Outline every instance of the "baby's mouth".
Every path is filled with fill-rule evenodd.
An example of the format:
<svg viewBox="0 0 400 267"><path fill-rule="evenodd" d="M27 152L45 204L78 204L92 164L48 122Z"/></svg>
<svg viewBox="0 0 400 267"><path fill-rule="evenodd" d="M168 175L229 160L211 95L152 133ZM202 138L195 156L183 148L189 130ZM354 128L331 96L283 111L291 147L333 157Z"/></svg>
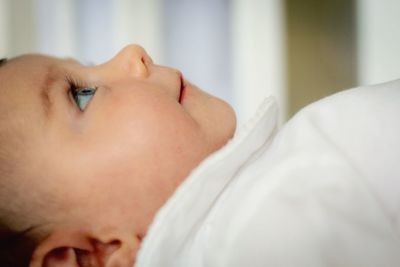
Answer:
<svg viewBox="0 0 400 267"><path fill-rule="evenodd" d="M185 95L186 89L186 83L182 75L180 75L180 88L179 99L179 103L182 103L183 100Z"/></svg>

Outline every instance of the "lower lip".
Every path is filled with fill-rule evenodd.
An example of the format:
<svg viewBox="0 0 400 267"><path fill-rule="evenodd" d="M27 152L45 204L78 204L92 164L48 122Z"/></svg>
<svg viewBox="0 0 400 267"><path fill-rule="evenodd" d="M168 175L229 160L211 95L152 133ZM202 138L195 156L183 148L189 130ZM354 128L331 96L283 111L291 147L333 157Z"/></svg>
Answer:
<svg viewBox="0 0 400 267"><path fill-rule="evenodd" d="M181 90L179 99L179 103L183 103L182 102L184 99L186 95L186 91L187 89L186 85L184 86L183 86L182 90Z"/></svg>

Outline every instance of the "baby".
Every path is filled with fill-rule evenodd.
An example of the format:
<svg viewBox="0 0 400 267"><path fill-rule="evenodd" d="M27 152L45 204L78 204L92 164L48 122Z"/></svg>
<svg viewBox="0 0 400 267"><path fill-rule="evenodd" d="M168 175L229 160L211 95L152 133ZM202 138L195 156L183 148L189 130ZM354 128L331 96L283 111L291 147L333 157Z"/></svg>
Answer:
<svg viewBox="0 0 400 267"><path fill-rule="evenodd" d="M233 136L235 129L235 114L228 104L202 91L185 80L179 71L154 64L143 48L136 45L129 45L108 62L97 66L84 66L73 60L67 60L38 55L28 55L1 62L0 73L0 143L0 265L4 267L77 266L132 266L135 261L136 253L155 214L194 167L211 153L219 149Z"/></svg>
<svg viewBox="0 0 400 267"><path fill-rule="evenodd" d="M398 162L400 155L400 80L378 85L347 90L313 103L299 112L280 130L276 132L277 108L272 98L266 98L250 121L235 134L235 115L229 105L207 94L185 81L180 72L154 64L143 48L133 45L125 48L111 61L95 67L86 67L72 60L63 60L42 56L24 56L2 63L0 70L0 174L0 266L5 267L204 267L255 267L400 266L400 166Z"/></svg>

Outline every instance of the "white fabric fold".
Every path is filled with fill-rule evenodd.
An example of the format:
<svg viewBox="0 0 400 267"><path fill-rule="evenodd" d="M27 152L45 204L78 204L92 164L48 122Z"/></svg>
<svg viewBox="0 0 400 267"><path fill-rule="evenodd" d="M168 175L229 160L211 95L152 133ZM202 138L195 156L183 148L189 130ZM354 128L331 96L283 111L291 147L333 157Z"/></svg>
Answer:
<svg viewBox="0 0 400 267"><path fill-rule="evenodd" d="M265 101L253 119L226 146L209 157L193 172L158 213L139 252L136 266L143 267L173 267L268 266L280 267L293 266L301 267L346 266L400 266L399 216L400 212L400 148L400 80L384 84L348 90L314 103L301 111L276 134L276 106L270 97Z"/></svg>

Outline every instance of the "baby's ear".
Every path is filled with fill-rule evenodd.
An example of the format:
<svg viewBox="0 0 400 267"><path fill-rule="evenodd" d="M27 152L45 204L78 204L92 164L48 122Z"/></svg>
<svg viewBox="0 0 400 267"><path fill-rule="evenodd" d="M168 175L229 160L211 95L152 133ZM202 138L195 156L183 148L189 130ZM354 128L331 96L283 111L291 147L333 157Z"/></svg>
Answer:
<svg viewBox="0 0 400 267"><path fill-rule="evenodd" d="M135 252L130 245L125 243L118 239L110 239L102 241L99 238L86 236L84 233L75 231L61 231L52 234L38 245L32 257L30 267L85 267L89 266L98 267L112 267L110 266L132 267L134 263Z"/></svg>

